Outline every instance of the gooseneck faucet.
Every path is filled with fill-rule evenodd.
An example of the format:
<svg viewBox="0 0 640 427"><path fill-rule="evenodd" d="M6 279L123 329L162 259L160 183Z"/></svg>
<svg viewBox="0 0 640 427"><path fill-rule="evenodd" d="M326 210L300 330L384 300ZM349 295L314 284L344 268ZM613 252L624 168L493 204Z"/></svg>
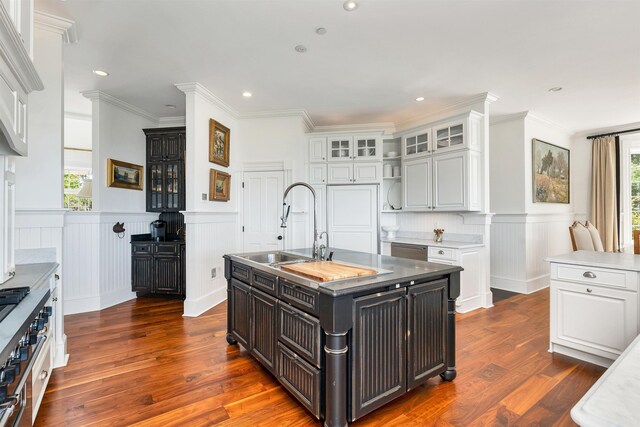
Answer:
<svg viewBox="0 0 640 427"><path fill-rule="evenodd" d="M312 193L314 209L313 216L314 239L313 243L312 254L312 258L320 260L320 255L318 247L317 213L317 202L316 193L314 189L308 184L303 182L296 182L287 187L284 193L283 200L283 214L280 218L282 222L281 224L281 228L286 228L291 206L286 204L286 199L288 194L294 187L301 186L306 187Z"/></svg>

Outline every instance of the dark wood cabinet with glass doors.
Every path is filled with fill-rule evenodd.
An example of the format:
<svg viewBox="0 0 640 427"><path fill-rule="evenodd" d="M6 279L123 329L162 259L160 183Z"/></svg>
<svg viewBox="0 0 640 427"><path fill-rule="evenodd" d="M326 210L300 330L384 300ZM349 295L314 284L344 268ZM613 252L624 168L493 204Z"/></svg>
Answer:
<svg viewBox="0 0 640 427"><path fill-rule="evenodd" d="M185 210L185 175L184 171L185 153L185 128L180 126L175 128L166 128L144 129L147 139L147 212L176 212Z"/></svg>

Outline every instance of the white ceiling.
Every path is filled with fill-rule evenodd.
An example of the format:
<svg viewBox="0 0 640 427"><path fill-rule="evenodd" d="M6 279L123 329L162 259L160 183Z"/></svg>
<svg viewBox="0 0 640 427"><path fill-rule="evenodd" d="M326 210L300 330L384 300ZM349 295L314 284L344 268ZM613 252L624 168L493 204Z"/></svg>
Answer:
<svg viewBox="0 0 640 427"><path fill-rule="evenodd" d="M640 19L640 1L456 1L360 0L356 12L345 12L339 0L226 0L222 1L168 0L36 0L36 9L76 20L79 43L65 46L65 110L74 113L90 113L90 102L79 95L80 91L99 89L161 117L184 115L184 97L173 84L198 81L240 113L271 110L306 109L316 125L328 125L401 121L433 111L441 106L489 91L501 97L492 110L499 115L530 110L573 131L606 127L640 121L640 38L637 25ZM112 74L105 79L92 75L92 69L103 69ZM293 50L296 44L306 44L308 52L300 55ZM326 27L327 35L315 35L315 28ZM565 90L553 94L547 89L561 85ZM250 90L254 96L248 100L242 97L243 90ZM176 110L166 109L165 104L177 104ZM427 99L420 104L414 100L419 95Z"/></svg>

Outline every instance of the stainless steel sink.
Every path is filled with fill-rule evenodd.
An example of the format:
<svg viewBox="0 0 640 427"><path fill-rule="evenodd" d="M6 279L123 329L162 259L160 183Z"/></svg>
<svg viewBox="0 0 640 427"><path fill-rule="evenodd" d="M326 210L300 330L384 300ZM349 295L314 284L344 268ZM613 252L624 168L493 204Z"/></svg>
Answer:
<svg viewBox="0 0 640 427"><path fill-rule="evenodd" d="M268 264L272 266L278 266L282 265L298 263L302 263L311 261L313 259L302 256L296 255L280 252L276 252L272 253L266 253L251 255L244 255L240 257L256 262L263 264Z"/></svg>

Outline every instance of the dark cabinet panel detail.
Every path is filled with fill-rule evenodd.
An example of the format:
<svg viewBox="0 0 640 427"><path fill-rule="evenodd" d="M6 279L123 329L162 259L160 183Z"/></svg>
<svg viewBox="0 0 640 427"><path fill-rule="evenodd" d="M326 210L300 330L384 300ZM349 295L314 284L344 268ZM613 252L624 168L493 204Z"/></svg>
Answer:
<svg viewBox="0 0 640 427"><path fill-rule="evenodd" d="M156 255L165 256L163 255L170 256L177 256L180 251L180 245L173 243L164 243L160 242L158 243L154 243L153 246L155 249L154 253Z"/></svg>
<svg viewBox="0 0 640 427"><path fill-rule="evenodd" d="M306 358L309 362L314 364L319 367L321 360L321 330L319 320L295 308L281 302L278 308L278 337L282 342L290 347L297 353Z"/></svg>
<svg viewBox="0 0 640 427"><path fill-rule="evenodd" d="M276 330L276 312L277 300L273 297L257 290L253 289L251 293L252 332L251 336L252 348L253 353L260 362L275 374L276 348L275 349L276 342L275 336Z"/></svg>
<svg viewBox="0 0 640 427"><path fill-rule="evenodd" d="M447 326L446 322L447 312L447 279L433 282L409 288L408 313L408 343L407 384L408 390L417 387L428 379L445 370Z"/></svg>
<svg viewBox="0 0 640 427"><path fill-rule="evenodd" d="M181 269L179 257L154 257L154 265L156 276L156 280L154 285L152 291L156 293L163 293L180 294L180 275Z"/></svg>
<svg viewBox="0 0 640 427"><path fill-rule="evenodd" d="M251 283L250 278L250 274L251 270L250 267L249 267L242 265L237 264L233 263L231 269L232 267L232 276L249 284Z"/></svg>
<svg viewBox="0 0 640 427"><path fill-rule="evenodd" d="M279 342L278 347L279 358L278 363L278 378L285 388L295 397L318 419L321 417L321 380L320 370L314 367L309 364Z"/></svg>
<svg viewBox="0 0 640 427"><path fill-rule="evenodd" d="M153 283L153 257L149 256L137 256L132 258L132 291L141 292L149 292Z"/></svg>
<svg viewBox="0 0 640 427"><path fill-rule="evenodd" d="M269 274L257 271L253 271L252 285L266 292L271 295L276 296L277 292L277 288L278 278Z"/></svg>
<svg viewBox="0 0 640 427"><path fill-rule="evenodd" d="M184 148L181 143L179 133L167 133L164 137L165 147L164 156L164 160L178 160L182 159L182 151Z"/></svg>
<svg viewBox="0 0 640 427"><path fill-rule="evenodd" d="M157 129L144 129L147 139L147 211L154 212L176 212L185 210L185 176L184 172L185 144L185 128L161 128Z"/></svg>
<svg viewBox="0 0 640 427"><path fill-rule="evenodd" d="M406 385L406 343L405 339L406 329L406 290L404 289L354 299L354 315L352 369L352 419L359 418L405 393Z"/></svg>
<svg viewBox="0 0 640 427"><path fill-rule="evenodd" d="M132 243L132 253L136 255L151 255L153 250L153 248L151 244L145 243Z"/></svg>
<svg viewBox="0 0 640 427"><path fill-rule="evenodd" d="M235 337L246 349L250 349L250 307L251 303L250 299L250 287L247 285L237 280L232 279L231 282L232 313L230 331Z"/></svg>
<svg viewBox="0 0 640 427"><path fill-rule="evenodd" d="M319 308L319 293L312 289L281 279L279 286L279 292L278 297L303 310L305 310L317 315Z"/></svg>
<svg viewBox="0 0 640 427"><path fill-rule="evenodd" d="M147 161L159 161L164 159L164 141L162 135L149 135L147 138Z"/></svg>

